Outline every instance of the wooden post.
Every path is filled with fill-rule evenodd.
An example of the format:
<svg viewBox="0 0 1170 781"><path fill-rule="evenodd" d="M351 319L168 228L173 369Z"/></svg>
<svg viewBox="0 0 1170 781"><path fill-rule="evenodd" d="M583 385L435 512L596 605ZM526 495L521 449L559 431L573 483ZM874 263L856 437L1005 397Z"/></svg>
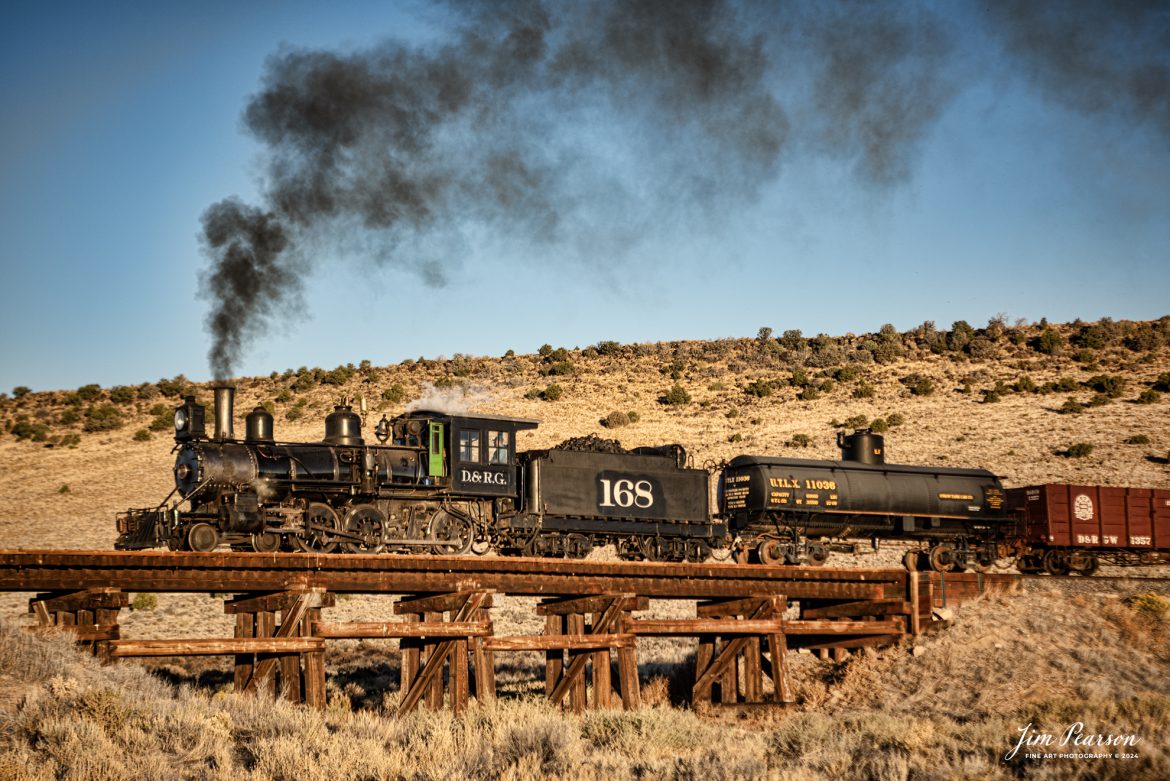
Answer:
<svg viewBox="0 0 1170 781"><path fill-rule="evenodd" d="M440 668L430 679L430 684L426 696L427 707L434 711L442 708L444 696L444 684L441 667L445 660L441 659L438 663ZM432 659L438 652L442 643L427 640L424 646L426 650L426 665L430 665ZM444 612L428 612L423 615L427 622L441 622L444 618Z"/></svg>
<svg viewBox="0 0 1170 781"><path fill-rule="evenodd" d="M235 658L234 681L234 689L238 692L243 692L253 674L255 658L253 654L237 654ZM235 619L235 628L234 637L239 638L251 638L256 637L255 630L255 613L237 613Z"/></svg>
<svg viewBox="0 0 1170 781"><path fill-rule="evenodd" d="M744 698L747 703L754 703L762 701L761 643L759 637L753 637L748 639L745 649L743 677Z"/></svg>
<svg viewBox="0 0 1170 781"><path fill-rule="evenodd" d="M592 668L593 708L604 709L611 707L612 694L611 671L611 653L609 649L593 652L591 663ZM595 631L604 615L600 611L591 614L591 626ZM626 614L623 610L623 619Z"/></svg>
<svg viewBox="0 0 1170 781"><path fill-rule="evenodd" d="M583 669L581 674L575 675L569 693L570 706L574 713L580 714L584 711L586 703L586 681ZM566 616L567 635L583 636L585 632L585 616L580 613L573 613ZM588 652L570 650L567 655L570 668L584 668L589 656ZM578 657L582 658L580 662L576 661Z"/></svg>
<svg viewBox="0 0 1170 781"><path fill-rule="evenodd" d="M787 643L784 635L773 634L768 637L771 660L771 669L776 701L785 704L795 702L795 697L786 659Z"/></svg>
<svg viewBox="0 0 1170 781"><path fill-rule="evenodd" d="M406 692L411 689L419 673L421 664L421 640L413 638L404 638L399 642L402 656L401 691ZM403 619L410 623L416 623L421 621L421 614L404 614Z"/></svg>
<svg viewBox="0 0 1170 781"><path fill-rule="evenodd" d="M301 703L301 654L288 654L281 657L279 661L279 675L280 697L293 703ZM281 627L291 621L298 624L303 623L304 611L296 612L291 608L285 608L281 613ZM292 628L289 636L298 636L303 635L301 624Z"/></svg>
<svg viewBox="0 0 1170 781"><path fill-rule="evenodd" d="M304 655L304 669L303 673L304 689L304 703L313 708L324 709L326 702L326 675L324 657L324 651L308 653ZM302 635L307 637L312 635L312 627L321 622L321 608L314 607L309 609L306 619L302 625Z"/></svg>
<svg viewBox="0 0 1170 781"><path fill-rule="evenodd" d="M546 652L546 695L551 697L561 678L564 667L564 651L559 649ZM551 636L564 635L565 616L550 614L546 618L545 634Z"/></svg>
<svg viewBox="0 0 1170 781"><path fill-rule="evenodd" d="M619 647L618 652L619 680L624 710L636 710L640 705L640 685L638 677L637 660L637 651L635 645Z"/></svg>
<svg viewBox="0 0 1170 781"><path fill-rule="evenodd" d="M917 571L908 572L908 599L910 606L910 625L911 634L916 636L921 633L921 619L919 602L920 596L919 580L920 576Z"/></svg>

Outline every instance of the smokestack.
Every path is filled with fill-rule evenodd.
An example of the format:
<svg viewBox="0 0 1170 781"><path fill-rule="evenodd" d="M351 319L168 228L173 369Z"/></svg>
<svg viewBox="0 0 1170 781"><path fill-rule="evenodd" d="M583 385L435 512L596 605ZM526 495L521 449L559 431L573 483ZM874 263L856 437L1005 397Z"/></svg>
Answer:
<svg viewBox="0 0 1170 781"><path fill-rule="evenodd" d="M215 418L214 439L223 441L233 439L233 414L235 387L230 385L213 386L214 400L214 414Z"/></svg>

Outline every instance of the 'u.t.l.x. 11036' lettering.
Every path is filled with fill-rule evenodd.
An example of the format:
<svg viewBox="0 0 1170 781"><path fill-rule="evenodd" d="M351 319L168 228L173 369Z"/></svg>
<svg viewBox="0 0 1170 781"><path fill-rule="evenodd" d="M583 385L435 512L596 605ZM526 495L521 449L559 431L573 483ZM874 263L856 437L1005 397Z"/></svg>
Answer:
<svg viewBox="0 0 1170 781"><path fill-rule="evenodd" d="M649 480L614 479L600 478L602 493L601 507L615 507L628 508L633 507L644 509L652 507L654 503L653 487Z"/></svg>

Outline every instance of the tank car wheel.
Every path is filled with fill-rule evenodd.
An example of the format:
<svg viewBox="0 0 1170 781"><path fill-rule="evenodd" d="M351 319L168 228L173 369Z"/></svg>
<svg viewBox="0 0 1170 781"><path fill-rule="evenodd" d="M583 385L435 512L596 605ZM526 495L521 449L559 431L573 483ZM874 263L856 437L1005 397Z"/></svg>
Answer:
<svg viewBox="0 0 1170 781"><path fill-rule="evenodd" d="M254 534L250 536L250 546L253 551L264 553L271 553L277 551L281 546L281 540L280 536L271 532L266 532L259 534Z"/></svg>
<svg viewBox="0 0 1170 781"><path fill-rule="evenodd" d="M1068 558L1064 552L1056 549L1050 549L1043 555L1042 565L1044 570L1049 574L1055 576L1063 576L1069 574Z"/></svg>
<svg viewBox="0 0 1170 781"><path fill-rule="evenodd" d="M953 557L953 549L949 544L941 543L930 548L928 552L928 561L932 570L940 572L949 572L955 569L956 563Z"/></svg>
<svg viewBox="0 0 1170 781"><path fill-rule="evenodd" d="M992 559L985 556L978 556L970 562L970 567L976 572L981 574L989 572L993 567L996 562Z"/></svg>
<svg viewBox="0 0 1170 781"><path fill-rule="evenodd" d="M429 539L435 542L442 543L431 547L434 553L442 555L464 555L470 551L474 540L474 531L470 522L466 519L440 509L431 519Z"/></svg>
<svg viewBox="0 0 1170 781"><path fill-rule="evenodd" d="M340 543L343 551L351 553L379 553L385 548L381 541L385 539L386 515L376 507L369 504L351 506L345 517L343 528L347 532L358 535L360 540L348 539Z"/></svg>
<svg viewBox="0 0 1170 781"><path fill-rule="evenodd" d="M334 552L337 548L337 542L333 533L340 528L340 522L335 511L327 504L314 502L309 504L305 512L307 524L309 528L304 534L294 537L294 544L303 552L329 553Z"/></svg>
<svg viewBox="0 0 1170 781"><path fill-rule="evenodd" d="M206 523L196 523L189 528L187 535L187 541L191 550L202 552L209 552L214 550L219 544L219 533L214 527Z"/></svg>
<svg viewBox="0 0 1170 781"><path fill-rule="evenodd" d="M818 544L808 546L808 553L807 566L823 566L829 557L830 553L826 546Z"/></svg>
<svg viewBox="0 0 1170 781"><path fill-rule="evenodd" d="M777 540L771 539L763 539L757 547L757 553L762 564L769 566L776 566L786 563L786 556L781 546Z"/></svg>

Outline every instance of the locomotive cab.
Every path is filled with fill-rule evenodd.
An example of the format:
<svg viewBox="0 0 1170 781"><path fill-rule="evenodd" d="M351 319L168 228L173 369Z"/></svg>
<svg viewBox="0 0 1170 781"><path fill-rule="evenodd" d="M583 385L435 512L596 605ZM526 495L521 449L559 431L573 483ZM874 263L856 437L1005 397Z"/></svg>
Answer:
<svg viewBox="0 0 1170 781"><path fill-rule="evenodd" d="M448 415L431 411L416 411L396 420L394 426L395 444L424 446L427 478L434 484L448 486L452 493L465 495L514 496L518 495L519 475L516 460L516 436L519 431L535 429L539 423L533 420L493 416L470 416Z"/></svg>

